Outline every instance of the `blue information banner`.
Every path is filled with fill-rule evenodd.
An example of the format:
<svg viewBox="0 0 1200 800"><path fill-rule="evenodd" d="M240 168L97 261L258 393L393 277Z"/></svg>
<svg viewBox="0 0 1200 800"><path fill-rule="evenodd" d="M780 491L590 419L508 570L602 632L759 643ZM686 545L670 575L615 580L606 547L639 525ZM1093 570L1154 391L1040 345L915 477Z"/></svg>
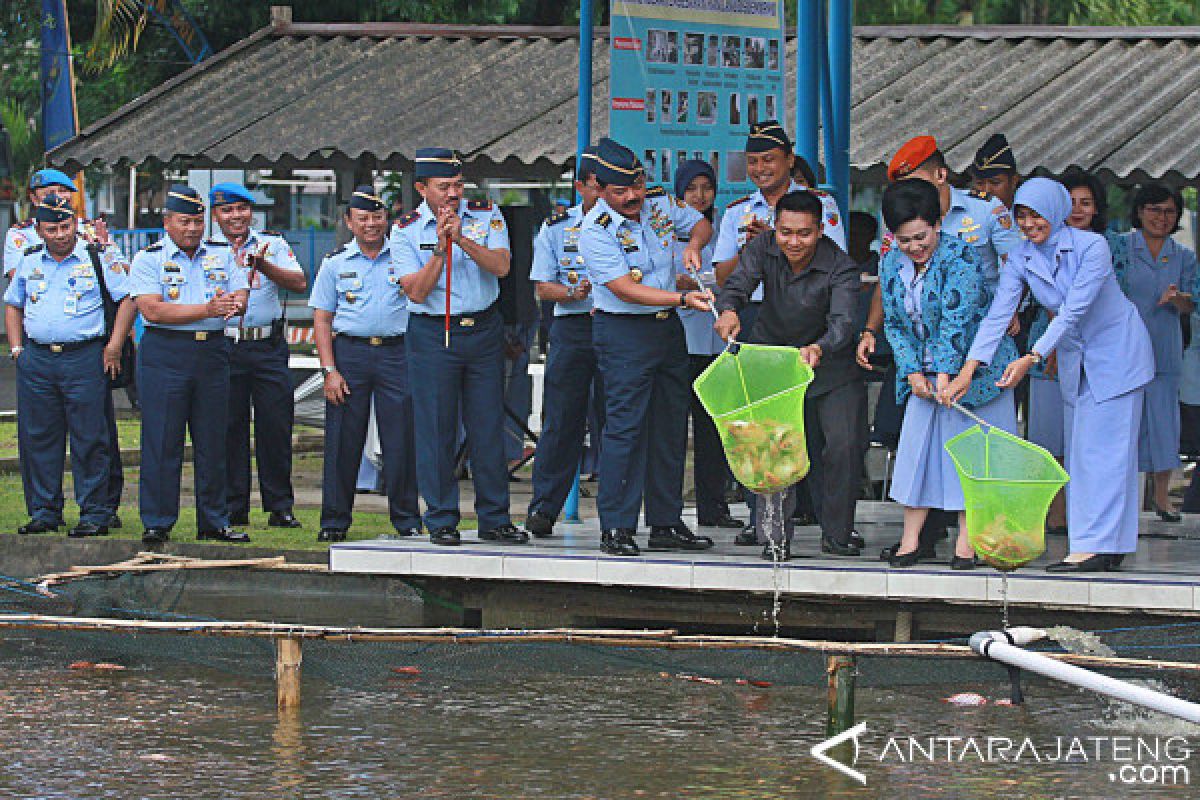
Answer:
<svg viewBox="0 0 1200 800"><path fill-rule="evenodd" d="M42 91L42 126L45 148L48 151L74 137L77 132L70 43L65 0L41 0L41 48L40 71Z"/></svg>
<svg viewBox="0 0 1200 800"><path fill-rule="evenodd" d="M782 0L611 0L611 79L610 136L637 153L647 168L650 183L662 183L672 192L674 170L683 160L698 159L712 163L718 177L717 208L754 190L747 177L744 147L751 123L784 116L784 39Z"/></svg>

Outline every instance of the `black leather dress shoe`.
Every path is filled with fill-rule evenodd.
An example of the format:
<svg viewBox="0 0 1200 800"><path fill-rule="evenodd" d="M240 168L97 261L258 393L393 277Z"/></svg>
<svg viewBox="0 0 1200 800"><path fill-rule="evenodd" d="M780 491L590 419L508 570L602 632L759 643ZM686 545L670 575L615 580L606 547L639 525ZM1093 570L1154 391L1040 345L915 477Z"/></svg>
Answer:
<svg viewBox="0 0 1200 800"><path fill-rule="evenodd" d="M241 526L249 526L249 518L248 514L240 513L238 514L231 514L229 517L229 524L232 526L236 525Z"/></svg>
<svg viewBox="0 0 1200 800"><path fill-rule="evenodd" d="M443 546L456 546L461 544L461 538L458 530L453 527L447 526L436 529L430 532L430 540L432 544Z"/></svg>
<svg viewBox="0 0 1200 800"><path fill-rule="evenodd" d="M197 534L197 540L217 541L229 543L246 543L250 542L250 537L245 533L230 527L226 527L222 529L210 531L202 531Z"/></svg>
<svg viewBox="0 0 1200 800"><path fill-rule="evenodd" d="M1107 568L1112 571L1119 570L1125 558L1126 554L1108 554L1108 563Z"/></svg>
<svg viewBox="0 0 1200 800"><path fill-rule="evenodd" d="M142 535L142 541L144 544L151 545L163 544L169 540L169 528L151 527L145 529Z"/></svg>
<svg viewBox="0 0 1200 800"><path fill-rule="evenodd" d="M555 520L550 516L539 511L535 511L528 514L525 523L525 529L530 534L538 538L547 538L553 535L553 528Z"/></svg>
<svg viewBox="0 0 1200 800"><path fill-rule="evenodd" d="M513 524L505 524L492 529L479 531L478 535L481 540L496 542L504 544L523 544L528 542L530 537L528 533L515 527Z"/></svg>
<svg viewBox="0 0 1200 800"><path fill-rule="evenodd" d="M821 536L821 549L822 553L841 556L857 556L861 555L861 549L848 542L844 543L838 542L830 537Z"/></svg>
<svg viewBox="0 0 1200 800"><path fill-rule="evenodd" d="M319 532L317 538L318 542L338 542L346 540L347 534L345 530L329 528L322 528Z"/></svg>
<svg viewBox="0 0 1200 800"><path fill-rule="evenodd" d="M759 544L755 527L751 525L746 525L738 535L734 538L734 544L740 546L755 546Z"/></svg>
<svg viewBox="0 0 1200 800"><path fill-rule="evenodd" d="M268 523L268 527L288 528L293 529L302 527L302 523L295 517L291 510L270 512Z"/></svg>
<svg viewBox="0 0 1200 800"><path fill-rule="evenodd" d="M57 532L58 526L42 520L32 519L26 524L18 528L18 534L25 535L48 533Z"/></svg>
<svg viewBox="0 0 1200 800"><path fill-rule="evenodd" d="M709 549L714 545L713 540L706 536L696 536L684 523L680 522L670 526L653 526L648 541L647 549L652 551L681 550L696 551Z"/></svg>
<svg viewBox="0 0 1200 800"><path fill-rule="evenodd" d="M610 529L602 532L601 547L602 552L613 555L634 556L640 555L640 550L634 538L634 529Z"/></svg>
<svg viewBox="0 0 1200 800"><path fill-rule="evenodd" d="M761 559L768 561L786 561L791 559L790 543L786 542L775 544L769 542L765 544L761 553Z"/></svg>
<svg viewBox="0 0 1200 800"><path fill-rule="evenodd" d="M698 524L702 527L714 527L732 529L738 529L744 527L744 523L740 520L736 519L727 512L722 515L714 519L698 520Z"/></svg>
<svg viewBox="0 0 1200 800"><path fill-rule="evenodd" d="M84 522L81 521L68 532L68 536L74 538L81 538L103 536L108 535L109 531L107 526Z"/></svg>
<svg viewBox="0 0 1200 800"><path fill-rule="evenodd" d="M1068 573L1101 572L1106 571L1110 568L1110 556L1106 554L1096 554L1077 562L1062 561L1049 565L1045 568L1047 572Z"/></svg>
<svg viewBox="0 0 1200 800"><path fill-rule="evenodd" d="M111 529L118 529L122 528L122 520L116 512L112 513L107 522L107 527Z"/></svg>
<svg viewBox="0 0 1200 800"><path fill-rule="evenodd" d="M1154 510L1159 519L1164 522L1171 523L1180 523L1182 520L1182 516L1178 513L1171 510L1167 510L1155 505Z"/></svg>
<svg viewBox="0 0 1200 800"><path fill-rule="evenodd" d="M935 560L937 557L935 547L932 542L923 542L918 545L916 552L918 561L924 561ZM898 542L893 545L882 549L879 558L880 561L890 562L892 558L900 547L902 543Z"/></svg>
<svg viewBox="0 0 1200 800"><path fill-rule="evenodd" d="M950 566L952 570L961 571L973 570L981 564L976 557L962 557L955 555L951 558Z"/></svg>
<svg viewBox="0 0 1200 800"><path fill-rule="evenodd" d="M864 537L856 530L852 530L849 535L848 539L848 543L860 549L865 549L866 545Z"/></svg>

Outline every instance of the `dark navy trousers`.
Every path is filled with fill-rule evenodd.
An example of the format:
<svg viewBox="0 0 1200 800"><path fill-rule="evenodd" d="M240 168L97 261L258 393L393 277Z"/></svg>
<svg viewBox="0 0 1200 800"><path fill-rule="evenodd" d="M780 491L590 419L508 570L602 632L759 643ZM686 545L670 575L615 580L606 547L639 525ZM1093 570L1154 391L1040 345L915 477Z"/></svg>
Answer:
<svg viewBox="0 0 1200 800"><path fill-rule="evenodd" d="M694 455L693 464L697 517L700 525L712 525L721 517L729 514L729 508L724 496L725 488L731 476L720 437L712 418L703 407L694 390L689 385L689 409L691 418ZM716 356L691 354L689 358L690 371L689 378L692 383L715 360Z"/></svg>
<svg viewBox="0 0 1200 800"><path fill-rule="evenodd" d="M291 479L294 408L292 383L288 367L289 352L285 337L281 335L272 339L237 342L232 345L230 360L230 399L226 445L228 514L232 517L245 517L249 514L251 487L250 431L252 407L257 470L263 510L270 512L290 511L294 503Z"/></svg>
<svg viewBox="0 0 1200 800"><path fill-rule="evenodd" d="M75 496L80 509L80 521L101 525L107 524L110 513L108 506L108 479L110 455L107 426L104 410L108 385L103 369L103 342L98 340L76 349L55 353L48 347L29 342L17 361L18 440L27 510L33 519L56 525L63 519L64 505L62 483L67 439L69 435Z"/></svg>
<svg viewBox="0 0 1200 800"><path fill-rule="evenodd" d="M190 434L193 450L197 529L201 532L214 531L228 527L226 499L226 430L229 400L229 341L221 331L210 331L204 342L147 327L139 348L137 374L142 410L142 431L139 497L141 521L146 528L171 528L179 518L179 495L186 433Z"/></svg>
<svg viewBox="0 0 1200 800"><path fill-rule="evenodd" d="M660 318L657 314L610 314L598 311L593 322L593 336L605 389L606 416L600 460L598 506L602 529L637 528L639 508L644 504L646 524L654 527L680 523L683 506L682 487L686 448L690 369L683 327L673 309Z"/></svg>
<svg viewBox="0 0 1200 800"><path fill-rule="evenodd" d="M338 335L334 340L335 363L350 390L347 400L338 406L326 401L325 444L321 522L322 529L347 530L351 525L356 486L373 402L382 453L384 486L388 499L390 521L397 530L420 527L414 447L413 399L410 390L410 377L404 341L378 345Z"/></svg>
<svg viewBox="0 0 1200 800"><path fill-rule="evenodd" d="M109 456L109 463L106 502L110 514L116 514L121 503L124 486L124 479L115 409L111 390L107 387L107 376L105 382L105 409Z"/></svg>
<svg viewBox="0 0 1200 800"><path fill-rule="evenodd" d="M459 319L452 319L450 348L444 347L444 318L412 313L410 317L407 338L410 375L415 389L413 402L417 434L416 453L419 489L427 507L425 521L428 530L457 526L459 519L459 490L455 472L455 459L460 417L466 433L466 443L475 492L479 530L488 530L509 523L509 485L505 459L503 398L504 336L501 316L494 304L490 309Z"/></svg>
<svg viewBox="0 0 1200 800"><path fill-rule="evenodd" d="M535 455L533 474L533 493L528 512L538 511L555 520L562 508L582 459L585 434L594 381L599 381L596 353L593 344L593 322L590 314L582 313L555 317L551 325L549 351L545 367L543 395L543 427Z"/></svg>

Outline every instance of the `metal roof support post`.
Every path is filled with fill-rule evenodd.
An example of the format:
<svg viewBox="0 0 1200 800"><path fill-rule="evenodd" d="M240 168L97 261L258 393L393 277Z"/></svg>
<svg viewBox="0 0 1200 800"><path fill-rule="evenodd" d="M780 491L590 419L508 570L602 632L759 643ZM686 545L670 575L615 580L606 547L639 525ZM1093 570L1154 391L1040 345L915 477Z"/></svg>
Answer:
<svg viewBox="0 0 1200 800"><path fill-rule="evenodd" d="M822 0L797 0L797 34L795 138L797 152L816 170L819 164L819 146L818 142L820 90L819 49L821 42L819 37Z"/></svg>
<svg viewBox="0 0 1200 800"><path fill-rule="evenodd" d="M828 41L829 22L827 5L824 0L820 0L814 44L817 53L820 114L820 131L823 142L824 168L824 180L820 179L820 171L815 162L811 164L822 186L831 191L835 188L831 160L832 155L836 149L831 76L831 68Z"/></svg>
<svg viewBox="0 0 1200 800"><path fill-rule="evenodd" d="M590 144L591 138L593 72L592 66L593 52L593 23L592 0L581 0L579 15L579 63L577 117L577 140L575 164L578 171L580 153Z"/></svg>
<svg viewBox="0 0 1200 800"><path fill-rule="evenodd" d="M828 34L829 80L832 105L833 151L827 153L827 172L842 214L848 214L850 210L850 165L849 148L850 144L851 80L853 33L853 0L829 0Z"/></svg>

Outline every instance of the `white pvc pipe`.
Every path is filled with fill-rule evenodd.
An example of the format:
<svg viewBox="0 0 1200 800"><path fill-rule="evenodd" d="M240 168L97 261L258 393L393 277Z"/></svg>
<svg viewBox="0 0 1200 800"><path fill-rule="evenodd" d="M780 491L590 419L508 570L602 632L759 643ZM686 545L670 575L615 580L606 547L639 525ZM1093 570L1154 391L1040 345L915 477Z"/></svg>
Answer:
<svg viewBox="0 0 1200 800"><path fill-rule="evenodd" d="M1071 685L1092 691L1195 723L1200 723L1200 705L1137 685L1132 684L1018 647L1017 644L1026 644L1041 637L1026 638L1032 634L1045 634L1037 629L1022 628L1006 632L992 631L975 633L969 640L970 647L979 655Z"/></svg>

